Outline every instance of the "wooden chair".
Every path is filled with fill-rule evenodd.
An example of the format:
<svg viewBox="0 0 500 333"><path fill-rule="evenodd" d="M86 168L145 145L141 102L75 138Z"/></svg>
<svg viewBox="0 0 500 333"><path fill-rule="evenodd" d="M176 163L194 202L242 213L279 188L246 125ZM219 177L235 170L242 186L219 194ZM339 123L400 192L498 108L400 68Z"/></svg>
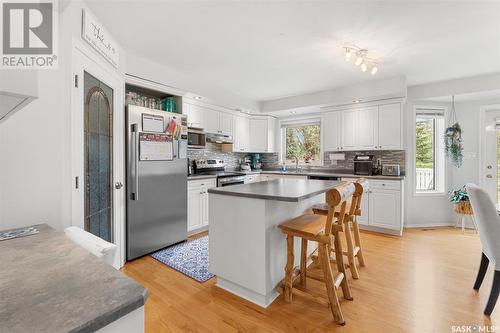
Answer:
<svg viewBox="0 0 500 333"><path fill-rule="evenodd" d="M345 299L353 300L345 274L345 269L343 261L342 247L339 234L342 230L341 226L346 216L345 212L347 204L346 200L350 198L355 191L354 183L343 183L326 193L328 212L326 216L310 214L303 215L288 221L278 226L287 238L287 259L283 289L284 298L287 303L292 302L292 293L297 290L299 294L311 294L294 287L295 280L300 277L300 283L304 289L306 285L306 278L312 278L325 282L329 306L336 323L344 326L345 322L340 306L337 290L341 287ZM323 273L323 277L317 276L307 271L307 251L308 241L318 242L319 263ZM301 253L300 270L296 270L294 266L294 237L302 238L301 247ZM331 255L334 247L338 273L335 277L333 274L331 264L332 260ZM337 209L340 213L338 218L339 224L333 223L334 213ZM322 299L314 295L316 300Z"/></svg>
<svg viewBox="0 0 500 333"><path fill-rule="evenodd" d="M361 215L361 201L363 193L363 189L367 186L367 182L364 178L360 178L354 183L355 187L355 191L350 202L347 207L346 211L347 217L343 219L343 229L346 239L346 243L347 251L343 252L347 256L352 277L355 279L359 279L359 273L354 259L357 258L360 266L365 268L365 262L362 249L359 230L359 226L356 217ZM323 215L328 215L328 204L317 204L312 207L314 214ZM335 212L335 217L339 218L339 212Z"/></svg>

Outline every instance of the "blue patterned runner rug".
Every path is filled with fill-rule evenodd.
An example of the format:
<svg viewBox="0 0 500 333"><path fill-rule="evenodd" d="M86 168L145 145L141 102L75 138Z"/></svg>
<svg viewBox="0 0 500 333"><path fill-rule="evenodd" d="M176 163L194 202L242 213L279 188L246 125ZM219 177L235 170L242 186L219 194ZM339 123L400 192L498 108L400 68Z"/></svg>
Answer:
<svg viewBox="0 0 500 333"><path fill-rule="evenodd" d="M208 271L209 257L209 235L177 244L153 253L151 256L155 259L192 278L200 282L204 282L215 276Z"/></svg>

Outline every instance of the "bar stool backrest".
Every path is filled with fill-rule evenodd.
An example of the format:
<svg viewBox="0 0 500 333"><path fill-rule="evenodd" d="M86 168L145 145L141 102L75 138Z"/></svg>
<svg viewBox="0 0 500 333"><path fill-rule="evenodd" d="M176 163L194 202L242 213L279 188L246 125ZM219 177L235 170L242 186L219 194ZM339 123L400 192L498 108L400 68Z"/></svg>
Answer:
<svg viewBox="0 0 500 333"><path fill-rule="evenodd" d="M340 206L339 216L337 222L337 224L341 226L344 221L346 217L346 201L350 199L354 194L356 190L354 183L350 182L344 182L334 188L326 193L326 200L328 207L328 213L326 221L325 232L326 235L330 235L332 232L333 220L336 208Z"/></svg>

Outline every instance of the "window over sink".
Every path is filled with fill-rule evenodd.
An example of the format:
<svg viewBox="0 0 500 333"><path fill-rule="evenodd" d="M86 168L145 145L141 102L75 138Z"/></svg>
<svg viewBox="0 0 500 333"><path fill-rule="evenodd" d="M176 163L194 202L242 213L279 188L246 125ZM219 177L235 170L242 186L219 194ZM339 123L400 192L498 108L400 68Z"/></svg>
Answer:
<svg viewBox="0 0 500 333"><path fill-rule="evenodd" d="M322 165L321 138L321 124L319 120L309 121L310 122L282 124L282 161L288 165L295 165L296 161L302 166L317 166Z"/></svg>

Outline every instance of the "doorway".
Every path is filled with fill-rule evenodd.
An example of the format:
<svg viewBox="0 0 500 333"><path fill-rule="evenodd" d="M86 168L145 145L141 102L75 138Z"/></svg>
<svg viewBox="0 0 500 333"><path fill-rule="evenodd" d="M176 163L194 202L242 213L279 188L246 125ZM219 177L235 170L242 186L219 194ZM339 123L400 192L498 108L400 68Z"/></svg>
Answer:
<svg viewBox="0 0 500 333"><path fill-rule="evenodd" d="M486 109L484 113L484 120L482 129L484 138L484 152L481 164L481 181L482 185L488 192L490 196L496 204L500 204L500 124L500 107L492 109Z"/></svg>
<svg viewBox="0 0 500 333"><path fill-rule="evenodd" d="M72 217L71 225L79 227L105 240L117 244L118 254L113 265L117 269L123 266L125 245L124 232L125 207L124 178L125 168L124 145L124 93L125 83L121 74L98 56L88 51L87 46L79 41L74 41L73 50L73 76L71 94L71 153L72 177L71 181L72 195L71 213Z"/></svg>
<svg viewBox="0 0 500 333"><path fill-rule="evenodd" d="M113 195L112 187L113 171L113 89L88 73L84 71L84 166L85 196L84 229L89 232L109 242L113 241L112 215Z"/></svg>

